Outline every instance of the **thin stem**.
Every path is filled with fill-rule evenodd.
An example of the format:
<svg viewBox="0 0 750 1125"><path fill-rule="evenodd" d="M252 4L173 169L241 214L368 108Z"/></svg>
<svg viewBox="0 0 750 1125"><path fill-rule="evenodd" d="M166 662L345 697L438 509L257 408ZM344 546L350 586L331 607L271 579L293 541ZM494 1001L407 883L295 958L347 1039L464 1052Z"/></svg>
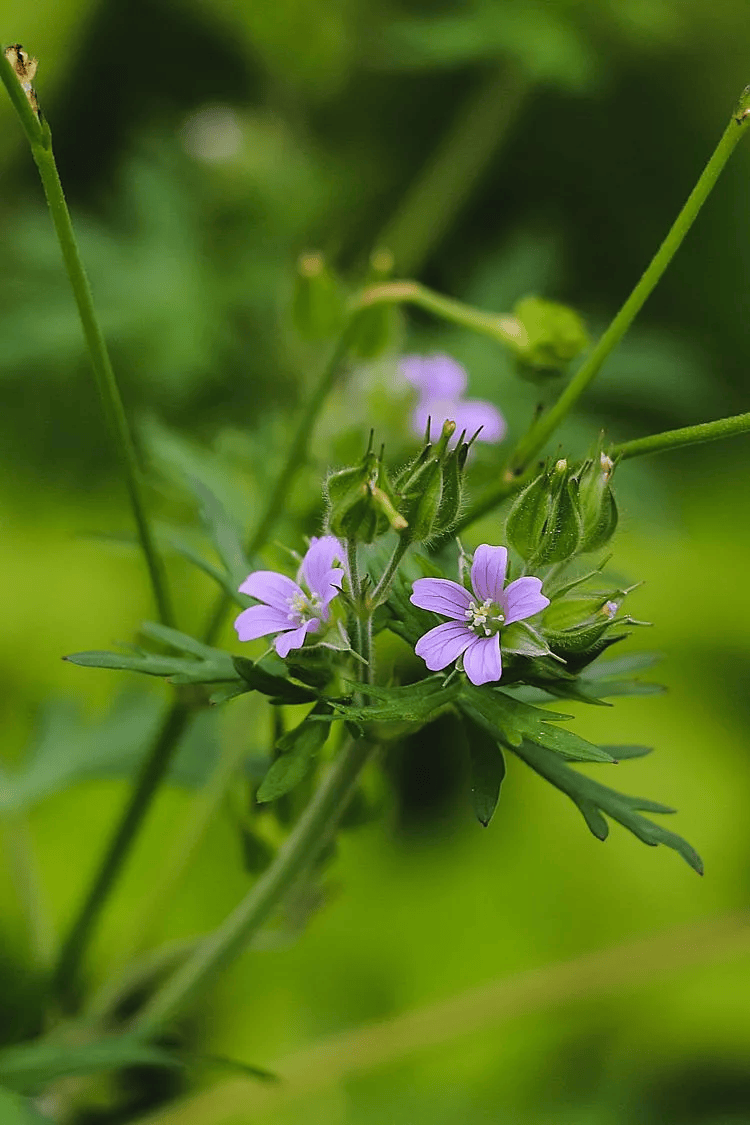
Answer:
<svg viewBox="0 0 750 1125"><path fill-rule="evenodd" d="M105 341L95 310L90 285L81 259L52 148L51 135L47 123L39 120L31 107L7 58L0 51L0 74L26 133L41 179L49 210L59 242L65 267L77 307L105 417L113 437L123 472L126 486L159 617L163 624L175 624L162 563L148 517L142 494L138 464L129 425Z"/></svg>
<svg viewBox="0 0 750 1125"><path fill-rule="evenodd" d="M502 344L516 349L524 346L527 342L526 330L517 318L506 314L490 313L437 293L418 282L408 280L381 283L363 290L355 300L354 309L363 309L379 303L412 304L440 318L485 335Z"/></svg>
<svg viewBox="0 0 750 1125"><path fill-rule="evenodd" d="M424 167L401 200L397 211L375 241L375 245L392 251L398 272L405 276L417 274L434 246L440 242L471 194L475 186L505 138L517 115L530 87L530 80L518 69L504 67L502 73L492 72L472 90Z"/></svg>
<svg viewBox="0 0 750 1125"><path fill-rule="evenodd" d="M539 419L516 449L510 463L512 472L522 472L547 441L598 373L606 359L623 337L663 275L717 181L747 126L750 101L746 92L726 128L712 156L666 237L630 295L593 350L551 409Z"/></svg>
<svg viewBox="0 0 750 1125"><path fill-rule="evenodd" d="M75 994L80 966L95 924L128 855L155 794L168 769L174 748L185 730L192 712L184 703L176 703L168 711L152 751L144 762L127 807L111 838L88 893L61 947L52 978L52 989L66 1001L70 1001Z"/></svg>
<svg viewBox="0 0 750 1125"><path fill-rule="evenodd" d="M408 549L409 543L403 539L399 539L385 570L368 600L372 612L386 600L399 565Z"/></svg>
<svg viewBox="0 0 750 1125"><path fill-rule="evenodd" d="M362 629L361 606L361 583L359 574L357 544L353 539L346 539L347 564L349 577L350 591L354 606L350 614L351 628L350 643L357 654L362 656Z"/></svg>
<svg viewBox="0 0 750 1125"><path fill-rule="evenodd" d="M750 433L750 413L745 413L714 421L671 430L616 445L609 450L610 457L623 460L699 443Z"/></svg>
<svg viewBox="0 0 750 1125"><path fill-rule="evenodd" d="M73 995L77 976L93 931L107 899L112 890L160 784L164 779L177 746L190 718L190 709L178 700L167 712L163 725L144 763L120 822L116 828L78 915L74 920L60 952L53 982L66 998ZM316 419L336 381L349 347L356 319L353 315L333 352L302 414L287 456L248 545L248 553L252 556L264 545L283 509L283 499L307 453L309 438ZM233 601L222 594L217 601L204 634L205 643L211 643L220 629Z"/></svg>
<svg viewBox="0 0 750 1125"><path fill-rule="evenodd" d="M340 374L341 368L347 356L359 319L354 311L320 376L311 396L300 417L281 469L268 495L266 503L247 545L247 554L251 559L264 546L285 508L285 499L295 477L307 458L310 439L316 421ZM210 616L204 635L205 642L210 645L216 638L233 603L226 594L221 594Z"/></svg>
<svg viewBox="0 0 750 1125"><path fill-rule="evenodd" d="M134 1020L132 1030L139 1035L155 1033L211 983L221 970L237 957L293 884L312 866L346 807L362 770L373 751L373 746L363 738L344 747L279 852L249 893L223 923L164 985Z"/></svg>

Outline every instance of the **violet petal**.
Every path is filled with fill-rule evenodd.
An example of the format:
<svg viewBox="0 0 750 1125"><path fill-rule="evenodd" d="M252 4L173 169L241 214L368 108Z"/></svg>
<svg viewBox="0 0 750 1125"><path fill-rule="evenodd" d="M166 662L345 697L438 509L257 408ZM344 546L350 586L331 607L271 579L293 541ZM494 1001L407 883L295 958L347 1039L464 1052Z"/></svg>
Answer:
<svg viewBox="0 0 750 1125"><path fill-rule="evenodd" d="M276 638L275 645L277 653L281 658L285 658L292 649L297 649L302 647L307 633L316 631L320 623L319 619L314 618L305 622L296 629L284 633Z"/></svg>
<svg viewBox="0 0 750 1125"><path fill-rule="evenodd" d="M502 596L507 566L507 548L500 546L492 546L483 543L475 550L471 572L471 580L474 591L480 601L487 599L499 603Z"/></svg>
<svg viewBox="0 0 750 1125"><path fill-rule="evenodd" d="M466 650L463 657L463 665L466 675L473 684L478 686L490 682L498 681L501 677L502 667L500 648L500 633L487 638L473 637L473 642Z"/></svg>
<svg viewBox="0 0 750 1125"><path fill-rule="evenodd" d="M451 399L459 397L464 393L467 385L467 374L463 367L452 358L444 354L428 356L411 355L403 357L400 363L400 370L408 382L424 395L436 398L446 398Z"/></svg>
<svg viewBox="0 0 750 1125"><path fill-rule="evenodd" d="M345 549L337 538L329 535L317 538L313 537L301 564L298 577L304 579L310 591L322 597L327 591L326 578L334 567L334 561L338 560L341 565L345 562L346 554Z"/></svg>
<svg viewBox="0 0 750 1125"><path fill-rule="evenodd" d="M432 578L416 579L413 585L413 590L410 600L413 604L423 609L430 610L459 621L465 622L468 608L472 599L468 591L456 582L448 579Z"/></svg>
<svg viewBox="0 0 750 1125"><path fill-rule="evenodd" d="M505 611L505 623L508 624L529 618L547 607L550 603L549 599L541 593L542 583L538 577L526 576L518 579L508 585L503 594L503 603Z"/></svg>
<svg viewBox="0 0 750 1125"><path fill-rule="evenodd" d="M248 641L295 627L299 618L289 621L289 611L283 612L274 607L266 605L256 605L242 611L236 619L234 624L240 641Z"/></svg>
<svg viewBox="0 0 750 1125"><path fill-rule="evenodd" d="M415 653L423 658L429 670L434 671L443 669L458 658L476 638L468 628L458 622L451 621L443 623L429 631L420 638L415 647Z"/></svg>
<svg viewBox="0 0 750 1125"><path fill-rule="evenodd" d="M300 587L290 578L277 572L260 570L251 573L239 587L239 591L276 608L285 612L289 612L290 600L296 595L302 595Z"/></svg>

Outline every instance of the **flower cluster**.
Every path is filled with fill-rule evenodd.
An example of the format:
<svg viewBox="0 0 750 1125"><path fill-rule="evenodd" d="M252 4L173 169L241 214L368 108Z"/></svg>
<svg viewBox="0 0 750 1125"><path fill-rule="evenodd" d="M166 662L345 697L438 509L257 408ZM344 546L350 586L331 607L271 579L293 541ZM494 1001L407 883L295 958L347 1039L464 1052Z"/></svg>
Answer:
<svg viewBox="0 0 750 1125"><path fill-rule="evenodd" d="M340 591L345 571L345 553L339 540L332 535L312 539L298 571L297 581L274 571L255 571L239 586L239 591L257 600L260 604L245 609L236 619L235 626L240 642L254 640L264 636L276 635L275 648L280 657L285 658L291 650L301 648L308 634L317 632L330 616L330 604Z"/></svg>
<svg viewBox="0 0 750 1125"><path fill-rule="evenodd" d="M520 577L505 587L507 563L507 548L500 546L480 545L475 552L471 572L473 594L460 584L449 579L425 578L414 581L411 602L421 608L433 611L451 619L427 632L417 643L415 650L431 671L441 670L462 656L464 670L471 683L478 685L500 680L502 673L500 634L503 627L533 616L550 605L549 599L541 593L542 582L536 577Z"/></svg>
<svg viewBox="0 0 750 1125"><path fill-rule="evenodd" d="M491 402L464 397L467 387L467 374L463 367L449 356L439 354L431 356L404 356L400 365L401 373L417 392L419 397L411 417L412 430L420 437L424 434L429 420L439 429L445 421L450 419L456 423L456 433L471 436L481 429L478 440L490 443L501 442L506 432L506 421Z"/></svg>

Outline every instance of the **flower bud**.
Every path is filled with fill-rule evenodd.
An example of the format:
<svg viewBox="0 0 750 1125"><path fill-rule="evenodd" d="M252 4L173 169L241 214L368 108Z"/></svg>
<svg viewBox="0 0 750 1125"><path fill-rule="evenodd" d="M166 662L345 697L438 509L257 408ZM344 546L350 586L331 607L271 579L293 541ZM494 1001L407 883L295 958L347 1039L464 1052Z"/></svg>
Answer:
<svg viewBox="0 0 750 1125"><path fill-rule="evenodd" d="M615 531L618 521L618 511L611 485L611 478L615 467L613 462L605 453L601 452L587 460L573 476L572 481L582 525L582 539L578 550L582 553L598 550L607 543Z"/></svg>
<svg viewBox="0 0 750 1125"><path fill-rule="evenodd" d="M407 541L427 541L440 533L442 524L452 506L450 491L452 486L448 485L447 507L441 516L445 474L451 475L453 471L451 464L452 453L448 453L448 444L455 430L455 422L448 420L443 425L440 438L434 446L427 440L419 456L399 477L396 485L399 496L398 508L408 522L408 529L403 534ZM465 455L459 452L455 459L457 470L462 457L465 464Z"/></svg>
<svg viewBox="0 0 750 1125"><path fill-rule="evenodd" d="M342 286L338 279L328 267L321 253L307 253L298 258L296 280L292 306L292 314L294 325L302 338L308 340L320 340L336 335L343 325L345 310L345 300Z"/></svg>
<svg viewBox="0 0 750 1125"><path fill-rule="evenodd" d="M581 540L581 523L571 490L567 460L561 459L552 468L546 467L517 497L509 514L507 524L507 535L510 543L529 564L535 567L565 561L576 554Z"/></svg>
<svg viewBox="0 0 750 1125"><path fill-rule="evenodd" d="M369 543L389 528L402 533L407 527L407 521L397 509L398 498L389 482L383 466L382 452L376 456L370 445L359 464L331 473L325 483L325 492L329 507L327 525L331 533L342 538Z"/></svg>
<svg viewBox="0 0 750 1125"><path fill-rule="evenodd" d="M559 375L571 360L575 358L588 346L589 340L583 322L577 313L566 306L534 296L529 296L516 303L512 312L523 328L525 339L514 346L520 367L520 373L532 378L536 376L549 377Z"/></svg>
<svg viewBox="0 0 750 1125"><path fill-rule="evenodd" d="M464 469L470 444L463 440L463 435L445 458L442 469L442 488L439 506L434 521L433 536L442 536L448 534L456 524L462 508L463 500Z"/></svg>

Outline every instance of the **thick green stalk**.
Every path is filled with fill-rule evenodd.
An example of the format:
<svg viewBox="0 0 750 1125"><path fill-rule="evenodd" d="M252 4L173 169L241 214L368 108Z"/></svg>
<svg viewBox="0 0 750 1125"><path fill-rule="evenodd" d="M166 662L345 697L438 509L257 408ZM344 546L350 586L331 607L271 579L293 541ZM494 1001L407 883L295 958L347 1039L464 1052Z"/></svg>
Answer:
<svg viewBox="0 0 750 1125"><path fill-rule="evenodd" d="M714 421L671 430L616 445L608 451L611 458L623 460L673 449L689 445L750 433L750 412Z"/></svg>
<svg viewBox="0 0 750 1125"><path fill-rule="evenodd" d="M295 882L310 869L334 830L347 805L362 770L374 748L364 738L347 744L333 763L307 808L272 862L247 895L216 931L207 938L177 972L158 991L133 1022L132 1031L139 1035L153 1035L210 984L221 971L239 955Z"/></svg>
<svg viewBox="0 0 750 1125"><path fill-rule="evenodd" d="M129 425L102 331L99 324L89 283L78 248L70 216L54 158L49 127L33 110L8 59L0 51L0 74L24 128L40 175L50 214L59 242L65 267L74 296L105 416L113 437L123 472L126 486L159 617L163 624L173 625L174 620L162 563L148 517L142 494L138 464Z"/></svg>
<svg viewBox="0 0 750 1125"><path fill-rule="evenodd" d="M485 335L507 347L522 347L527 339L526 332L520 322L512 315L490 313L437 293L418 282L408 280L387 282L374 285L362 291L356 299L355 308L366 308L379 303L399 304L404 303L412 304L442 319Z"/></svg>
<svg viewBox="0 0 750 1125"><path fill-rule="evenodd" d="M395 214L375 241L375 245L392 251L397 271L402 275L418 274L431 249L439 243L468 199L491 159L502 143L516 117L530 87L530 81L520 70L504 66L501 73L493 72L471 91L421 172L404 195Z"/></svg>
<svg viewBox="0 0 750 1125"><path fill-rule="evenodd" d="M521 473L537 453L543 448L550 437L598 373L606 359L623 337L663 275L687 234L747 127L750 116L750 95L746 89L714 152L698 181L657 252L635 287L589 356L549 411L542 415L517 447L509 464L514 473Z"/></svg>

